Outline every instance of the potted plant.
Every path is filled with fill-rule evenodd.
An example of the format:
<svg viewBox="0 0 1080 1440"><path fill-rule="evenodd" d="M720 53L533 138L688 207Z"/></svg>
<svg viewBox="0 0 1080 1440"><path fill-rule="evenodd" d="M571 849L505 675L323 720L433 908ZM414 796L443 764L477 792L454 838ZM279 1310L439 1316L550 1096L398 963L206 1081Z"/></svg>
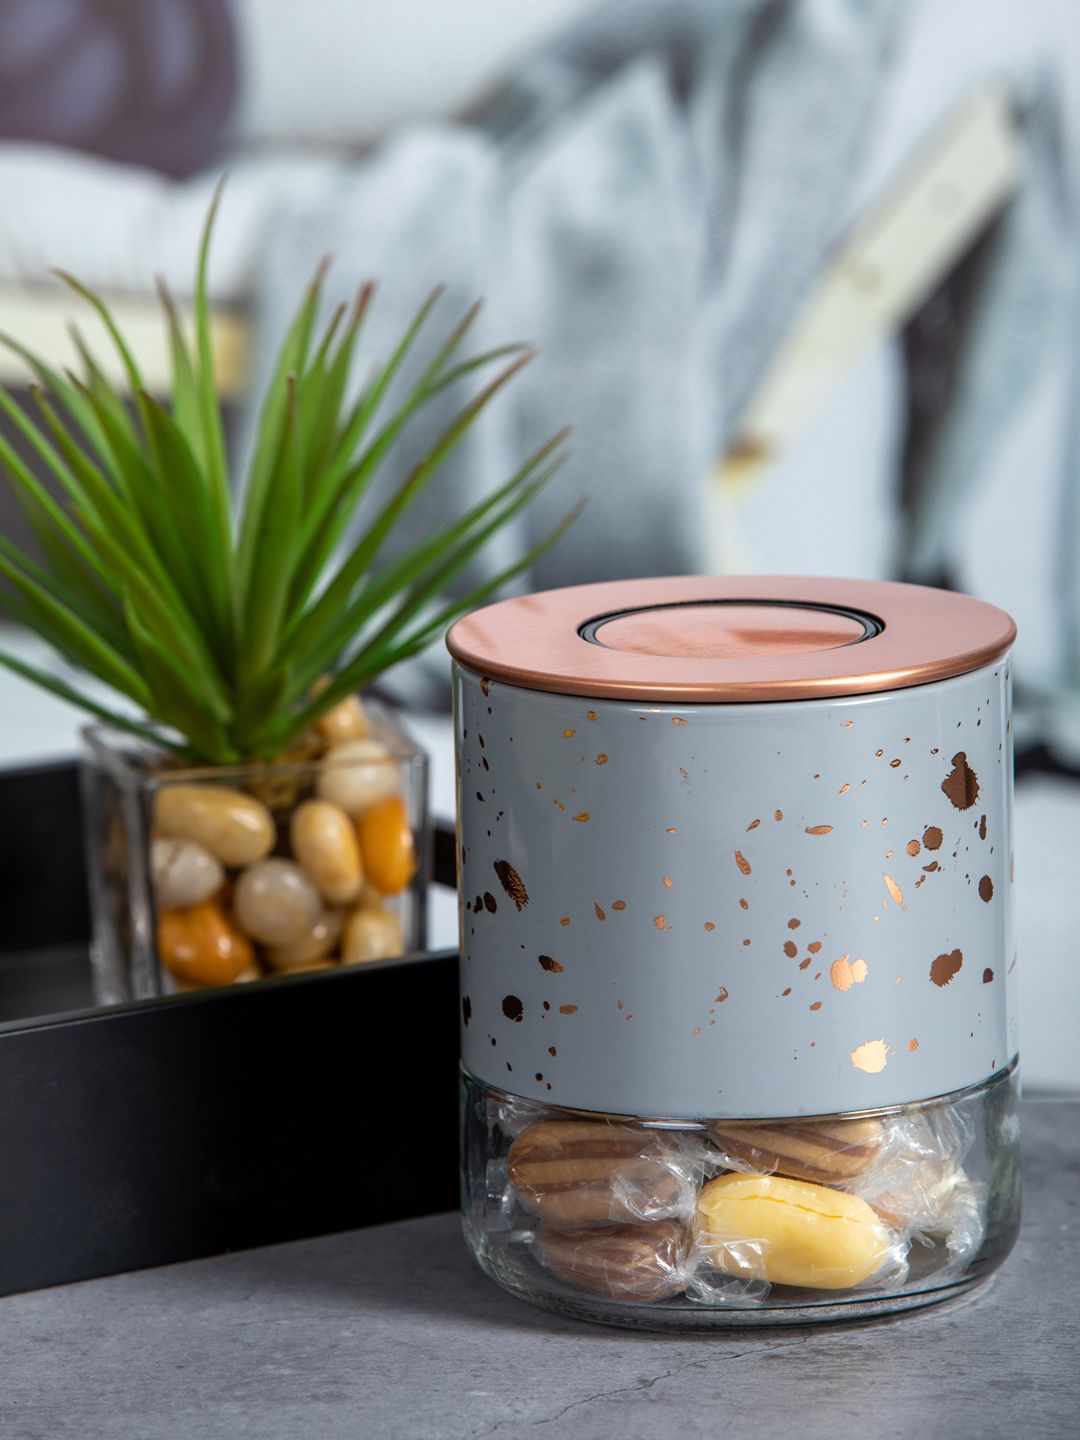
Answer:
<svg viewBox="0 0 1080 1440"><path fill-rule="evenodd" d="M451 621L526 567L572 522L572 513L531 552L462 599L447 599L447 588L492 537L548 483L564 459L565 430L543 445L483 502L387 561L383 555L393 530L491 400L531 358L522 345L462 356L476 306L439 343L425 350L425 328L440 296L433 293L355 399L349 385L352 360L373 293L369 284L317 333L325 266L317 272L281 345L265 397L242 502L234 497L212 367L206 264L220 189L207 217L197 261L192 342L167 292L161 292L173 368L169 404L148 393L135 358L103 301L69 276L60 276L97 312L117 350L131 404L76 335L83 373L60 372L5 335L35 376L36 424L1 390L0 406L35 458L33 468L0 434L0 456L42 551L37 561L0 535L1 600L13 616L49 641L63 658L126 698L126 707L104 705L84 688L0 650L0 663L94 715L84 770L96 972L102 999L124 998L396 955L422 944L425 819L424 759L386 712L357 698L363 687L440 636ZM463 406L418 466L395 480L363 535L344 543L350 520L401 433L433 398L493 367L493 377ZM386 406L387 392L407 363L417 376L397 409ZM40 481L39 468L53 477L63 501Z"/></svg>

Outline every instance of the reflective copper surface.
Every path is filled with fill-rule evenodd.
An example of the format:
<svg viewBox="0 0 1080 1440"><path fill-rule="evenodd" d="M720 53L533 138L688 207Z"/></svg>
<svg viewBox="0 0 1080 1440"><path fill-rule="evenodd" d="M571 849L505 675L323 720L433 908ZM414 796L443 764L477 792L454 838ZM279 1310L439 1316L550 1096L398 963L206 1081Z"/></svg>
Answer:
<svg viewBox="0 0 1080 1440"><path fill-rule="evenodd" d="M862 640L867 632L863 623L849 616L807 607L750 605L738 603L666 606L637 610L605 621L593 631L594 642L610 648L642 655L727 660L753 656L804 653L834 648Z"/></svg>
<svg viewBox="0 0 1080 1440"><path fill-rule="evenodd" d="M901 583L817 577L740 576L724 577L695 576L607 582L536 593L487 606L457 622L448 634L448 648L458 662L481 675L528 688L588 696L675 702L781 701L891 690L959 675L1001 658L1015 639L1015 624L1003 610L967 596Z"/></svg>

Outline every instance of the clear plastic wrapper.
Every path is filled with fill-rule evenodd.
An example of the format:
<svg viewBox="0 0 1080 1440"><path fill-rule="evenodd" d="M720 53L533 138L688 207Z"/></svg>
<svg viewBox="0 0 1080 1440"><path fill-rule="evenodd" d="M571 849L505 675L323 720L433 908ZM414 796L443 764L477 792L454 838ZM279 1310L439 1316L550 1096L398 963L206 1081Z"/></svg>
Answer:
<svg viewBox="0 0 1080 1440"><path fill-rule="evenodd" d="M979 1249L985 1226L986 1183L971 1180L963 1166L975 1142L975 1129L969 1105L962 1104L935 1106L893 1117L887 1127L881 1152L875 1163L849 1185L852 1192L866 1200L886 1223L905 1233L911 1241L930 1247L942 1240L952 1261L962 1260Z"/></svg>
<svg viewBox="0 0 1080 1440"><path fill-rule="evenodd" d="M684 1291L687 1280L687 1262L692 1246L692 1231L687 1224L672 1219L648 1225L622 1226L588 1232L562 1230L543 1223L535 1234L533 1248L541 1264L568 1284L615 1299L644 1303L671 1298Z"/></svg>
<svg viewBox="0 0 1080 1440"><path fill-rule="evenodd" d="M1014 1077L1006 1074L975 1093L878 1115L768 1121L705 1120L683 1123L555 1109L483 1088L465 1077L466 1232L482 1264L503 1283L534 1300L585 1315L640 1323L709 1324L752 1312L799 1315L850 1304L902 1308L922 1291L938 1294L993 1264L1011 1245L1017 1218L1012 1184L1017 1136L1010 1120L1016 1095ZM996 1208L991 1206L994 1175L1005 1177Z"/></svg>
<svg viewBox="0 0 1080 1440"><path fill-rule="evenodd" d="M704 1166L704 1149L681 1136L673 1136L623 1123L596 1119L554 1119L539 1121L517 1136L509 1151L506 1173L522 1208L561 1229L630 1224L693 1217Z"/></svg>

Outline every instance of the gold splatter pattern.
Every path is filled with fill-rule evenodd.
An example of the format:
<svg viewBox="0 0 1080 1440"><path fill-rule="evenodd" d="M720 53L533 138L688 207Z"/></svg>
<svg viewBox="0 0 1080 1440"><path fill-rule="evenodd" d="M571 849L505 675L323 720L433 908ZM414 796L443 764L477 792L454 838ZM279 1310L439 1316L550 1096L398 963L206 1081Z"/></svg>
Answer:
<svg viewBox="0 0 1080 1440"><path fill-rule="evenodd" d="M925 829L923 836L923 844L927 850L934 851L938 850L943 843L943 831L938 827L934 826L930 826Z"/></svg>
<svg viewBox="0 0 1080 1440"><path fill-rule="evenodd" d="M909 1052L914 1053L919 1047L919 1043L918 1039L913 1037L908 1042L907 1048Z"/></svg>
<svg viewBox="0 0 1080 1440"><path fill-rule="evenodd" d="M564 1015L570 1015L578 1012L579 1007L575 1004L564 1004L559 1006L559 1012Z"/></svg>
<svg viewBox="0 0 1080 1440"><path fill-rule="evenodd" d="M621 912L627 908L627 901L618 898L617 900L613 901L611 906L612 910Z"/></svg>
<svg viewBox="0 0 1080 1440"><path fill-rule="evenodd" d="M573 816L573 819L577 822L582 823L587 822L591 819L589 812L583 811Z"/></svg>
<svg viewBox="0 0 1080 1440"><path fill-rule="evenodd" d="M956 752L952 759L952 768L941 785L941 790L957 810L968 810L976 803L980 790L980 784L976 773L968 763L966 752Z"/></svg>
<svg viewBox="0 0 1080 1440"><path fill-rule="evenodd" d="M822 1001L816 1001L810 1004L809 1008L811 1012L816 1012L822 1010Z"/></svg>
<svg viewBox="0 0 1080 1440"><path fill-rule="evenodd" d="M774 817L775 821L779 822L783 820L783 811L777 808L774 812Z"/></svg>
<svg viewBox="0 0 1080 1440"><path fill-rule="evenodd" d="M987 818L985 814L983 814L980 819L978 830L980 839L985 841L987 837Z"/></svg>
<svg viewBox="0 0 1080 1440"><path fill-rule="evenodd" d="M662 878L662 884L667 889L672 889L674 883L670 876L664 875Z"/></svg>
<svg viewBox="0 0 1080 1440"><path fill-rule="evenodd" d="M863 1042L850 1053L850 1059L853 1067L870 1074L880 1073L886 1066L888 1058L888 1046L884 1038Z"/></svg>
<svg viewBox="0 0 1080 1440"><path fill-rule="evenodd" d="M571 921L571 917L565 916L560 919L560 925L565 926L570 925Z"/></svg>
<svg viewBox="0 0 1080 1440"><path fill-rule="evenodd" d="M847 793L851 789L850 783L845 783L840 789L838 793L841 796Z"/></svg>
<svg viewBox="0 0 1080 1440"><path fill-rule="evenodd" d="M987 984L992 983L994 978L994 970L988 967L984 969L982 977L982 983Z"/></svg>
<svg viewBox="0 0 1080 1440"><path fill-rule="evenodd" d="M493 861L495 871L503 889L515 905L516 909L520 911L527 905L529 899L526 887L518 871L507 861L503 859Z"/></svg>
<svg viewBox="0 0 1080 1440"><path fill-rule="evenodd" d="M606 920L606 914L602 907L596 902L594 902L594 909L597 920L602 922Z"/></svg>
<svg viewBox="0 0 1080 1440"><path fill-rule="evenodd" d="M805 834L816 836L823 836L833 833L833 826L829 825L820 824L806 827Z"/></svg>
<svg viewBox="0 0 1080 1440"><path fill-rule="evenodd" d="M901 888L892 877L883 872L883 879L890 896L896 905L903 905L903 894Z"/></svg>
<svg viewBox="0 0 1080 1440"><path fill-rule="evenodd" d="M678 834L677 827L668 827L664 833L670 835Z"/></svg>
<svg viewBox="0 0 1080 1440"><path fill-rule="evenodd" d="M810 943L807 948L811 954L817 954L822 948L822 942L818 941Z"/></svg>
<svg viewBox="0 0 1080 1440"><path fill-rule="evenodd" d="M656 929L660 932L664 932L667 928L667 917L663 915L657 915L653 917L653 923Z"/></svg>
<svg viewBox="0 0 1080 1440"><path fill-rule="evenodd" d="M729 992L726 987L721 986L719 992L715 998L715 1003L722 1003L729 998Z"/></svg>
<svg viewBox="0 0 1080 1440"><path fill-rule="evenodd" d="M753 872L750 863L746 858L741 851L735 850L734 856L737 867L744 876L748 876Z"/></svg>
<svg viewBox="0 0 1080 1440"><path fill-rule="evenodd" d="M593 710L589 709L586 713L586 718L590 721L595 721L597 718L597 713Z"/></svg>
<svg viewBox="0 0 1080 1440"><path fill-rule="evenodd" d="M686 726L687 722L685 718L673 715L672 720L673 725L680 727Z"/></svg>
<svg viewBox="0 0 1080 1440"><path fill-rule="evenodd" d="M744 898L740 898L739 901L740 908L741 908L745 911L749 909L749 902Z"/></svg>
<svg viewBox="0 0 1080 1440"><path fill-rule="evenodd" d="M852 728L855 722L852 720L848 720L842 723L842 728Z"/></svg>
<svg viewBox="0 0 1080 1440"><path fill-rule="evenodd" d="M950 952L938 955L932 963L930 971L930 977L933 984L940 988L947 986L963 966L963 956L960 949L955 949Z"/></svg>
<svg viewBox="0 0 1080 1440"><path fill-rule="evenodd" d="M608 754L601 753L596 756L595 763L598 765L603 765L607 763L609 758Z"/></svg>
<svg viewBox="0 0 1080 1440"><path fill-rule="evenodd" d="M921 848L919 840L913 838L906 845L906 852L909 856L914 857L920 853Z"/></svg>
<svg viewBox="0 0 1080 1440"><path fill-rule="evenodd" d="M992 900L994 892L993 883L991 877L987 875L983 875L978 884L978 892L980 897L984 902L988 903Z"/></svg>
<svg viewBox="0 0 1080 1440"><path fill-rule="evenodd" d="M853 984L860 984L864 982L868 973L868 968L865 961L861 958L852 963L846 954L831 964L829 973L832 984L838 991L845 992L849 990Z"/></svg>
<svg viewBox="0 0 1080 1440"><path fill-rule="evenodd" d="M798 953L798 948L794 941L789 940L784 942L783 949L788 958L795 958Z"/></svg>
<svg viewBox="0 0 1080 1440"><path fill-rule="evenodd" d="M538 958L539 963L543 969L549 973L559 974L564 972L565 967L551 956L540 954Z"/></svg>
<svg viewBox="0 0 1080 1440"><path fill-rule="evenodd" d="M761 822L760 817L752 821L746 828L748 833L760 826Z"/></svg>
<svg viewBox="0 0 1080 1440"><path fill-rule="evenodd" d="M711 933L716 930L716 926L715 922L707 921L704 924L704 931Z"/></svg>
<svg viewBox="0 0 1080 1440"><path fill-rule="evenodd" d="M563 733L563 737L568 739L574 737L576 730L571 728L572 729L566 729L561 733Z"/></svg>

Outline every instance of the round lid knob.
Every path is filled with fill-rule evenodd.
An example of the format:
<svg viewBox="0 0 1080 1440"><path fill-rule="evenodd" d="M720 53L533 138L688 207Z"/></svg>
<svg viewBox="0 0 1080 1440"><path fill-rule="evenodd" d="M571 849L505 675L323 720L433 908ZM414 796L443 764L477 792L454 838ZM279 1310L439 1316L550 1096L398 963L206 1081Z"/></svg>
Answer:
<svg viewBox="0 0 1080 1440"><path fill-rule="evenodd" d="M647 607L602 619L587 626L582 637L606 648L642 655L728 660L740 658L811 653L856 643L879 632L875 620L853 613L816 606L785 603L766 604L719 600L707 603Z"/></svg>

